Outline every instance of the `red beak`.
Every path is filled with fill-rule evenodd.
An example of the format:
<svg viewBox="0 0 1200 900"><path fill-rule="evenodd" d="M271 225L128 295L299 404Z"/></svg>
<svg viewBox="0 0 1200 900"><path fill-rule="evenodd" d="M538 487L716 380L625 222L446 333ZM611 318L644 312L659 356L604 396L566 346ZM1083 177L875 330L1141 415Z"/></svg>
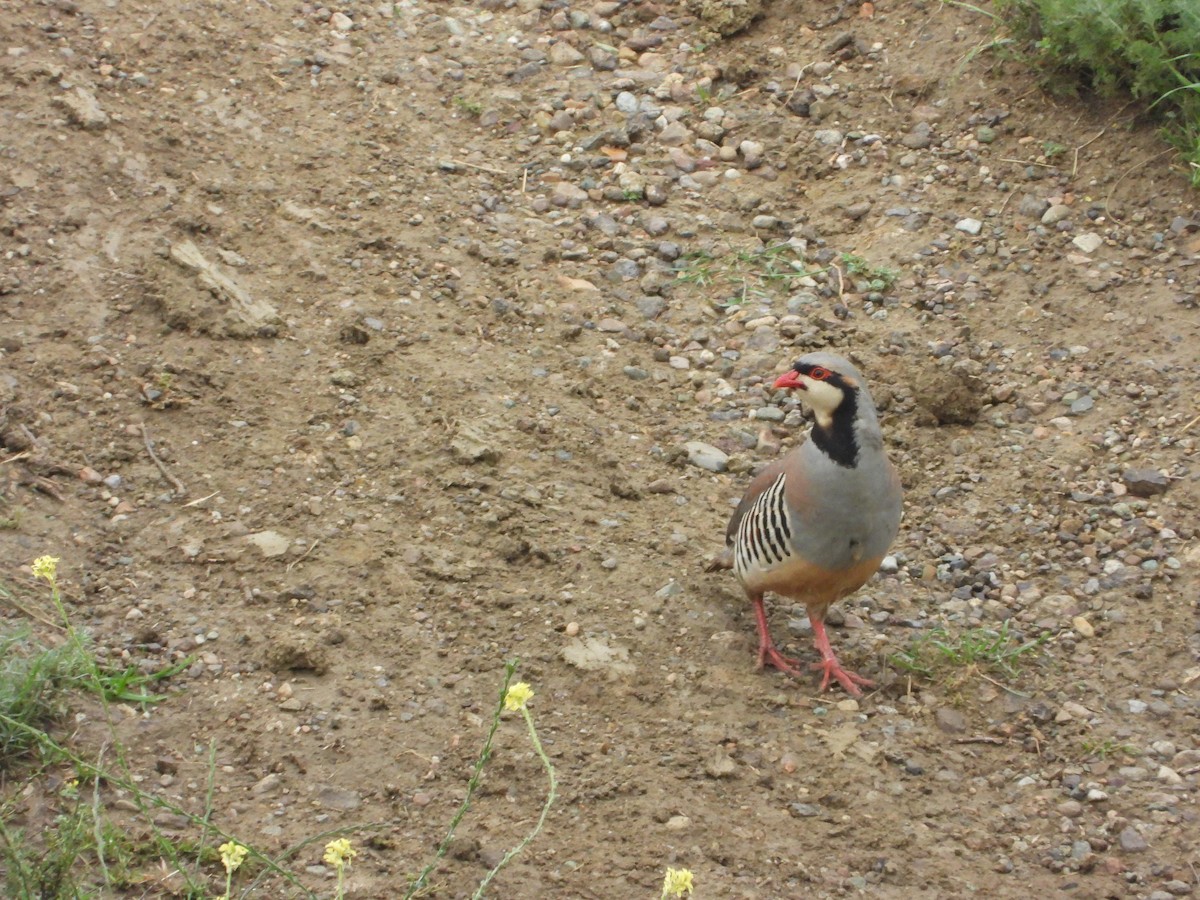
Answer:
<svg viewBox="0 0 1200 900"><path fill-rule="evenodd" d="M798 373L794 370L790 370L777 378L774 384L774 389L799 389L804 390L805 386L803 382L799 380Z"/></svg>

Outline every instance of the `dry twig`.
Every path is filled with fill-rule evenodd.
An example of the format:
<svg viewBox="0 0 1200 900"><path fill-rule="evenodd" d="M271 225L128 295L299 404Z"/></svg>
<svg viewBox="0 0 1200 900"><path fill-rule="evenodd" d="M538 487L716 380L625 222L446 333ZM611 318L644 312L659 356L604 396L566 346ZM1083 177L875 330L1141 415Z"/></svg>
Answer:
<svg viewBox="0 0 1200 900"><path fill-rule="evenodd" d="M187 495L187 489L185 485L169 471L153 449L153 444L146 426L143 422L141 428L145 446L148 454L166 480L170 482L180 496Z"/></svg>
<svg viewBox="0 0 1200 900"><path fill-rule="evenodd" d="M1140 168L1169 153L1174 152L1174 148L1168 148L1128 167L1118 178L1110 189L1106 197L1104 205L1105 213L1114 221L1118 224L1125 224L1122 220L1110 211L1110 202L1116 190L1124 179L1131 173Z"/></svg>
<svg viewBox="0 0 1200 900"><path fill-rule="evenodd" d="M285 571L290 572L295 566L309 555L320 543L320 539L317 539L308 547L302 555L298 557L287 565Z"/></svg>

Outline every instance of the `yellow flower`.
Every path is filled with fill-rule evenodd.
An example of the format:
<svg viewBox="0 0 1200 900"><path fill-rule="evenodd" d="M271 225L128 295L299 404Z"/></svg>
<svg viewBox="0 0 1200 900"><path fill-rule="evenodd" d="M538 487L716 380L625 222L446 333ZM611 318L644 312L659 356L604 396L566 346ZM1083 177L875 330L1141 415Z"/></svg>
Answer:
<svg viewBox="0 0 1200 900"><path fill-rule="evenodd" d="M47 555L36 558L31 567L32 572L35 578L42 578L53 585L56 579L56 568L60 558Z"/></svg>
<svg viewBox="0 0 1200 900"><path fill-rule="evenodd" d="M323 858L324 862L340 870L351 863L352 858L358 853L352 848L350 840L343 838L330 841L326 846Z"/></svg>
<svg viewBox="0 0 1200 900"><path fill-rule="evenodd" d="M223 843L219 848L222 862L227 872L231 874L238 869L248 853L248 849L234 841Z"/></svg>
<svg viewBox="0 0 1200 900"><path fill-rule="evenodd" d="M689 895L693 892L693 873L686 869L676 869L668 867L666 871L662 892L662 898L683 897L685 893Z"/></svg>
<svg viewBox="0 0 1200 900"><path fill-rule="evenodd" d="M528 701L533 698L534 692L528 683L524 682L518 682L507 689L504 699L504 706L506 710L512 711L516 711L524 709Z"/></svg>

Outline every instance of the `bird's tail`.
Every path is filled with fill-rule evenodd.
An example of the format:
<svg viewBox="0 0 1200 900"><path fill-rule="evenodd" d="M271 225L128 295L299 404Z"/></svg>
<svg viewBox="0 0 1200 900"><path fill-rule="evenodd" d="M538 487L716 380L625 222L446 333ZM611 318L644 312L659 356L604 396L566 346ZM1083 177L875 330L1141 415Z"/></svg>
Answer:
<svg viewBox="0 0 1200 900"><path fill-rule="evenodd" d="M732 569L734 564L733 550L731 546L728 546L705 564L704 571L709 572Z"/></svg>

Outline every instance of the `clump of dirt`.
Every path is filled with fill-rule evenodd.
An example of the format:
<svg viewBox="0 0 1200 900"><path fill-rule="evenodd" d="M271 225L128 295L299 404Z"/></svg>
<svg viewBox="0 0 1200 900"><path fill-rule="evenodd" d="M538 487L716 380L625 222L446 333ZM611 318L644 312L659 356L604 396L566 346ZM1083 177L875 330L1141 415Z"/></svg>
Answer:
<svg viewBox="0 0 1200 900"><path fill-rule="evenodd" d="M721 37L730 37L743 31L764 14L761 0L689 0L689 6L707 28Z"/></svg>
<svg viewBox="0 0 1200 900"><path fill-rule="evenodd" d="M271 638L263 655L263 663L268 670L279 673L303 671L309 671L318 676L323 675L329 670L330 656L327 649L318 645L315 640L309 637L284 637Z"/></svg>
<svg viewBox="0 0 1200 900"><path fill-rule="evenodd" d="M952 368L928 368L918 370L914 375L910 386L917 406L916 424L921 425L972 425L977 422L988 395L987 386L980 378Z"/></svg>

